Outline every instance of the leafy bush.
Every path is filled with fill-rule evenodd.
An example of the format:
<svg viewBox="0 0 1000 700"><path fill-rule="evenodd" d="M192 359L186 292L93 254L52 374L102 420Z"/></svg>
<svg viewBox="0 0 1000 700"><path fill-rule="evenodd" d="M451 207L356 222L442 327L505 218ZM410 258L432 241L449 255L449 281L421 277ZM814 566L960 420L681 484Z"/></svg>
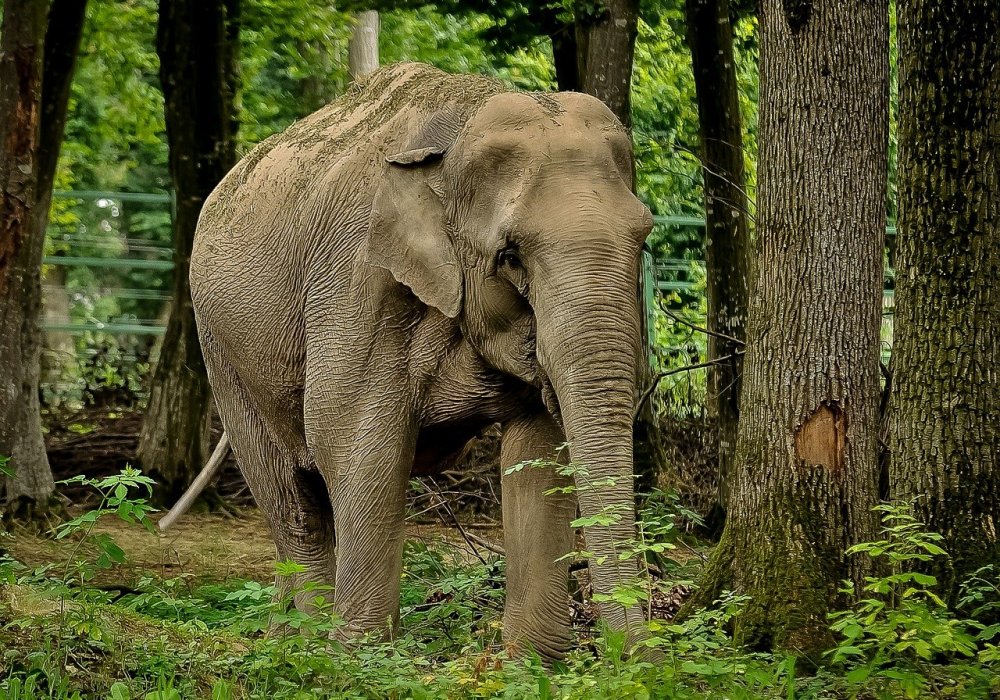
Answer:
<svg viewBox="0 0 1000 700"><path fill-rule="evenodd" d="M846 669L845 680L849 686L875 687L895 697L900 693L907 698L925 697L934 683L935 663L976 658L978 642L991 638L998 632L975 620L957 618L935 590L938 578L926 572L930 563L948 556L939 543L943 538L937 533L926 531L913 515L910 506L903 504L888 504L875 507L882 515L882 540L855 545L846 551L849 556L868 556L881 575L866 577L861 592L856 591L853 583L846 581L842 592L855 602L850 608L831 614L832 628L842 639L830 653L832 662ZM966 601L983 600L984 587L967 588ZM990 649L984 649L980 658L985 664L994 661ZM996 603L986 602L973 612L981 613Z"/></svg>

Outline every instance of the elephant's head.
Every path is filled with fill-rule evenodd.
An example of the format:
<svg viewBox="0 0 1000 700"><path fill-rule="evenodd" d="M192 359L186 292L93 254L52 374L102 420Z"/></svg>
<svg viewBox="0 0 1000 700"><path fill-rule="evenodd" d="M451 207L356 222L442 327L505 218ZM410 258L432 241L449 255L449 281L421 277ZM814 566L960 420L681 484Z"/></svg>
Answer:
<svg viewBox="0 0 1000 700"><path fill-rule="evenodd" d="M489 364L540 388L546 405L564 426L573 460L587 471L577 478L582 515L593 516L609 506L616 507L617 524L589 528L586 533L595 591L605 593L636 571L635 564L619 562L615 544L634 538L632 426L636 368L640 344L640 323L636 283L641 246L653 223L649 212L632 192L633 165L630 137L603 103L583 94L534 95L506 93L489 98L468 120L447 109L427 119L405 151L389 156L389 176L374 204L370 260L388 270L426 304L459 321L464 335ZM606 604L602 612L613 628L638 625L641 613Z"/></svg>

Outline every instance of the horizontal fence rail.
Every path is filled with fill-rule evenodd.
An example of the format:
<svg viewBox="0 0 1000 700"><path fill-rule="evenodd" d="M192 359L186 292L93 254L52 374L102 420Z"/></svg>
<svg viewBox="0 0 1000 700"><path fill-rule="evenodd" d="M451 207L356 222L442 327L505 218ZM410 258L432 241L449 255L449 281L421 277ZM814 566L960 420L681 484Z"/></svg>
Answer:
<svg viewBox="0 0 1000 700"><path fill-rule="evenodd" d="M66 234L52 238L52 244L72 250L105 248L122 250L122 255L77 255L57 253L44 256L43 264L68 268L81 268L129 271L145 270L167 273L173 269L173 251L171 245L132 236L104 238L86 233L80 235ZM689 279L695 274L704 275L704 261L695 259L661 258L653 262L645 276L658 291L692 294L700 294L699 283ZM56 333L81 334L91 332L127 335L161 335L166 331L163 321L152 319L125 319L110 321L69 322L46 320L41 324L44 330ZM168 209L172 215L174 199L170 193L143 193L89 190L57 190L52 194L55 199L82 202L92 201L100 209L119 203L159 205ZM86 293L70 292L70 296L86 296L90 301L108 298L168 302L172 299L168 292L154 289L127 287L99 287ZM687 228L704 228L705 222L701 217L654 215L653 220L657 227ZM893 289L885 291L884 311L891 316ZM64 288L45 283L43 290L48 295L67 292ZM891 225L885 230L888 235L896 234L895 226ZM887 279L893 279L893 270L886 270ZM649 295L646 303L654 302ZM150 257L135 257L138 253Z"/></svg>

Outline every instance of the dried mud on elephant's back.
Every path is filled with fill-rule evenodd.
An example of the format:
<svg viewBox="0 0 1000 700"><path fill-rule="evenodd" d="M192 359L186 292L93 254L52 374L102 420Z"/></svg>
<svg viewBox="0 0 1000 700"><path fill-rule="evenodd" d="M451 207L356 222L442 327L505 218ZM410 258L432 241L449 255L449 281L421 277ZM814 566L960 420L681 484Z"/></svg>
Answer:
<svg viewBox="0 0 1000 700"><path fill-rule="evenodd" d="M249 178L260 163L281 147L295 153L317 150L308 160L312 166L295 168L298 187L308 187L321 177L321 170L356 145L366 143L377 130L404 110L417 108L429 114L446 105L458 108L464 118L470 116L490 97L509 90L499 81L483 76L449 74L432 67L420 64L395 64L386 67L358 82L342 96L327 106L289 126L286 130L267 139L254 148L219 185L214 194L215 205L204 209L200 226L211 228L215 223L229 219L229 202L239 201L234 195Z"/></svg>

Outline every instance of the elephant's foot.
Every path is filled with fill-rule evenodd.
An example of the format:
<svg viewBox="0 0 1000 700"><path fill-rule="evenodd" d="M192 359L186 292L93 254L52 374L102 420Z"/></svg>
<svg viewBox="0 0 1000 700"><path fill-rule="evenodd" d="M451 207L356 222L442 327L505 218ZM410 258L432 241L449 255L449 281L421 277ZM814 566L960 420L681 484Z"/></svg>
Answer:
<svg viewBox="0 0 1000 700"><path fill-rule="evenodd" d="M354 647L366 643L378 643L391 641L397 637L399 632L398 619L386 619L380 624L365 624L357 621L349 622L345 621L332 629L329 634L331 640L335 641L347 647Z"/></svg>
<svg viewBox="0 0 1000 700"><path fill-rule="evenodd" d="M509 610L504 614L503 633L504 643L511 655L520 656L535 652L547 663L564 659L573 646L574 640L567 613L540 612L528 615Z"/></svg>

